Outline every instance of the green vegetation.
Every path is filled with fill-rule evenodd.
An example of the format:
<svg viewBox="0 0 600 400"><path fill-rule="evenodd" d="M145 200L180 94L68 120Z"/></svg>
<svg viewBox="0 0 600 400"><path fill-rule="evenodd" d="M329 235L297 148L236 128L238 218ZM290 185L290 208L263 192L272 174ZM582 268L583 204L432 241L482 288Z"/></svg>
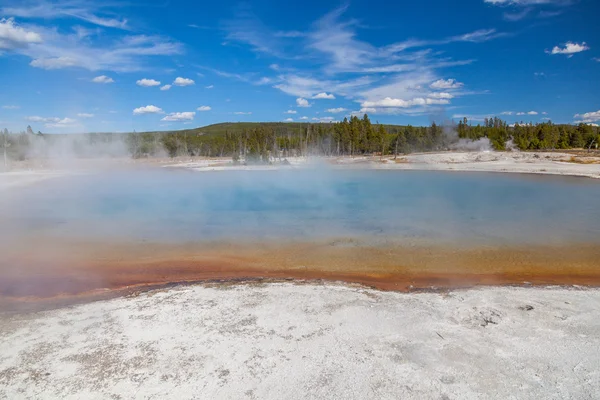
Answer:
<svg viewBox="0 0 600 400"><path fill-rule="evenodd" d="M572 125L555 125L550 122L510 126L499 118L486 119L483 124L472 125L466 118L455 125L443 127L434 123L427 127L421 127L373 124L366 113L361 119L355 116L337 123L222 123L194 129L178 131L131 133L49 134L35 133L29 126L27 131L16 134L4 130L4 138L0 143L9 159L21 160L29 158L65 155L79 157L111 156L115 157L130 156L137 158L144 157L188 155L192 156L231 157L236 161L242 159L250 163L261 163L293 156L318 155L334 156L375 154L394 155L415 152L438 151L457 147L457 142L477 141L486 138L495 150L539 150L585 148L598 148L600 141L599 129L586 124Z"/></svg>

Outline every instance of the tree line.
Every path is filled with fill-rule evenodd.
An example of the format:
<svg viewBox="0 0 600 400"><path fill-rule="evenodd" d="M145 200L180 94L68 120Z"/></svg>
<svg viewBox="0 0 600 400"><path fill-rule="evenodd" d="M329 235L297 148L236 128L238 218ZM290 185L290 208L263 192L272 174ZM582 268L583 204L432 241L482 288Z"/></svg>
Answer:
<svg viewBox="0 0 600 400"><path fill-rule="evenodd" d="M599 129L588 124L568 125L556 125L551 122L509 125L498 117L485 119L482 124L474 124L465 118L455 124L439 125L434 122L429 126L406 126L373 124L366 113L362 118L353 116L336 123L266 123L220 124L202 128L170 132L97 133L68 135L34 133L30 126L25 132L9 133L5 128L0 145L9 159L20 159L49 156L57 152L67 153L71 156L88 157L99 156L130 157L185 156L230 157L237 161L262 163L294 156L322 155L327 156L351 156L375 154L394 155L452 149L460 139L468 141L487 139L494 150L501 151L513 149L526 150L545 150L583 148L598 148L600 141Z"/></svg>

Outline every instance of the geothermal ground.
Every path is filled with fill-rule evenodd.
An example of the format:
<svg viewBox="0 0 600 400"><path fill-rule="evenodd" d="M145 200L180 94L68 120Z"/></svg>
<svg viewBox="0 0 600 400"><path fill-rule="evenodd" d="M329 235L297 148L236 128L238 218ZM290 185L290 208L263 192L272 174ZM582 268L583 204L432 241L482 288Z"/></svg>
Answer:
<svg viewBox="0 0 600 400"><path fill-rule="evenodd" d="M346 399L455 399L508 398L531 399L551 398L596 399L600 385L600 291L558 288L487 288L441 293L402 294L334 284L271 283L259 284L178 287L39 313L0 315L0 398L116 398L151 398Z"/></svg>
<svg viewBox="0 0 600 400"><path fill-rule="evenodd" d="M600 249L595 236L582 243L542 241L536 244L475 245L467 247L411 239L400 243L345 237L306 241L190 243L128 242L109 237L99 242L69 237L42 235L31 234L26 241L0 243L0 399L39 398L176 398L239 398L258 399L278 398L410 399L549 398L598 399L600 384L600 294ZM391 158L347 158L326 160L341 168L423 169L535 173L600 177L599 159L554 153L443 153ZM61 176L62 172L52 169L0 174L0 192ZM174 165L200 171L256 168L230 165L228 160L179 160ZM292 169L307 160L292 160ZM172 285L202 281L202 285ZM154 159L133 164L160 163ZM172 166L172 159L161 163Z"/></svg>
<svg viewBox="0 0 600 400"><path fill-rule="evenodd" d="M412 154L395 157L391 156L381 157L334 157L321 159L317 158L312 161L325 162L339 167L352 168L362 168L414 170L465 171L543 174L577 176L600 178L600 156L596 153L580 152L576 154L553 152L488 152L449 152ZM199 171L211 171L233 169L244 169L275 168L267 166L233 166L230 159L217 159L197 160L183 159L167 162L166 166L187 168ZM299 158L288 160L292 167L310 163L312 159Z"/></svg>

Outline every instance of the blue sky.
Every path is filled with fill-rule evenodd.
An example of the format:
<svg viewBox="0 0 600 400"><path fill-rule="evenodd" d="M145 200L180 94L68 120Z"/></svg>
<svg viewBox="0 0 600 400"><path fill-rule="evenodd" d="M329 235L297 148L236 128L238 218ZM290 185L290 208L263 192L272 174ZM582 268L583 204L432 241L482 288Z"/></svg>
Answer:
<svg viewBox="0 0 600 400"><path fill-rule="evenodd" d="M420 125L467 117L476 123L495 114L511 122L539 122L549 119L558 123L600 123L600 2L591 0L471 0L454 3L446 0L329 2L325 1L284 2L256 1L246 3L226 0L215 2L153 1L136 2L46 1L0 0L0 126L18 132L28 125L43 132L88 132L181 129L228 121L331 121L367 112L374 122Z"/></svg>

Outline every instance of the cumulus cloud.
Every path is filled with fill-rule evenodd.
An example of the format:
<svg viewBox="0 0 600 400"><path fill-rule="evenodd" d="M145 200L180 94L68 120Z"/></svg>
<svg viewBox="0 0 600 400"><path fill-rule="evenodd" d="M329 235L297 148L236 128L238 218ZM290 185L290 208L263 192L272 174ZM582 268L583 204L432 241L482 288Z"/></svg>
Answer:
<svg viewBox="0 0 600 400"><path fill-rule="evenodd" d="M98 76L92 79L92 82L97 83L106 84L110 83L114 83L114 80L111 78L107 76L103 75L99 76Z"/></svg>
<svg viewBox="0 0 600 400"><path fill-rule="evenodd" d="M163 85L160 89L161 91L165 91L169 90L172 86L169 84L165 84L167 85Z"/></svg>
<svg viewBox="0 0 600 400"><path fill-rule="evenodd" d="M585 42L579 43L567 42L564 47L556 46L550 51L546 50L546 53L553 55L560 54L566 55L570 57L574 54L588 50L590 49Z"/></svg>
<svg viewBox="0 0 600 400"><path fill-rule="evenodd" d="M140 86L147 87L159 86L161 83L162 82L152 79L151 79L144 78L137 81L136 80L136 84Z"/></svg>
<svg viewBox="0 0 600 400"><path fill-rule="evenodd" d="M234 112L235 115L250 115L253 113L251 112Z"/></svg>
<svg viewBox="0 0 600 400"><path fill-rule="evenodd" d="M329 94L325 92L321 92L311 97L313 99L329 99L331 100L336 99L334 95L330 93Z"/></svg>
<svg viewBox="0 0 600 400"><path fill-rule="evenodd" d="M5 19L0 19L0 49L11 50L19 48L25 48L34 43L41 43L42 39L41 35L35 32L26 30L15 24L14 19L13 18Z"/></svg>
<svg viewBox="0 0 600 400"><path fill-rule="evenodd" d="M213 89L214 87L214 85L209 85L204 87L207 89Z"/></svg>
<svg viewBox="0 0 600 400"><path fill-rule="evenodd" d="M173 85L180 86L187 86L194 85L195 83L195 81L189 78L177 77L173 83Z"/></svg>
<svg viewBox="0 0 600 400"><path fill-rule="evenodd" d="M347 109L342 107L338 107L340 108L332 108L325 110L329 113L339 113L347 111Z"/></svg>
<svg viewBox="0 0 600 400"><path fill-rule="evenodd" d="M201 112L210 111L211 109L211 107L209 106L201 106L196 109L199 111L203 111Z"/></svg>
<svg viewBox="0 0 600 400"><path fill-rule="evenodd" d="M94 117L94 114L88 113L78 113L77 116L81 118L90 118Z"/></svg>
<svg viewBox="0 0 600 400"><path fill-rule="evenodd" d="M158 114L163 113L162 109L156 106L152 105L147 105L147 106L136 108L132 111L134 115L149 114Z"/></svg>
<svg viewBox="0 0 600 400"><path fill-rule="evenodd" d="M464 85L463 83L459 82L454 79L449 79L445 80L443 79L439 79L432 83L431 82L430 88L438 90L445 89L458 89L463 87Z"/></svg>
<svg viewBox="0 0 600 400"><path fill-rule="evenodd" d="M283 113L285 114L297 114L297 111L293 110L288 110Z"/></svg>
<svg viewBox="0 0 600 400"><path fill-rule="evenodd" d="M176 113L171 113L160 120L162 121L189 121L194 119L195 113L196 112L174 112Z"/></svg>
<svg viewBox="0 0 600 400"><path fill-rule="evenodd" d="M311 105L307 100L301 97L296 99L296 103L298 107L310 107Z"/></svg>
<svg viewBox="0 0 600 400"><path fill-rule="evenodd" d="M288 118L283 121L285 122L293 122L294 121L293 118Z"/></svg>
<svg viewBox="0 0 600 400"><path fill-rule="evenodd" d="M579 118L580 120L575 122L591 123L592 122L600 121L600 110L593 112L589 112L581 114L575 114L574 118Z"/></svg>
<svg viewBox="0 0 600 400"><path fill-rule="evenodd" d="M445 99L420 98L415 98L408 100L387 97L383 99L375 101L365 101L360 104L364 108L384 107L387 108L406 108L416 106L434 105L438 105L449 104L449 100Z"/></svg>
<svg viewBox="0 0 600 400"><path fill-rule="evenodd" d="M298 119L302 120L308 120L308 117L307 116L303 116Z"/></svg>

